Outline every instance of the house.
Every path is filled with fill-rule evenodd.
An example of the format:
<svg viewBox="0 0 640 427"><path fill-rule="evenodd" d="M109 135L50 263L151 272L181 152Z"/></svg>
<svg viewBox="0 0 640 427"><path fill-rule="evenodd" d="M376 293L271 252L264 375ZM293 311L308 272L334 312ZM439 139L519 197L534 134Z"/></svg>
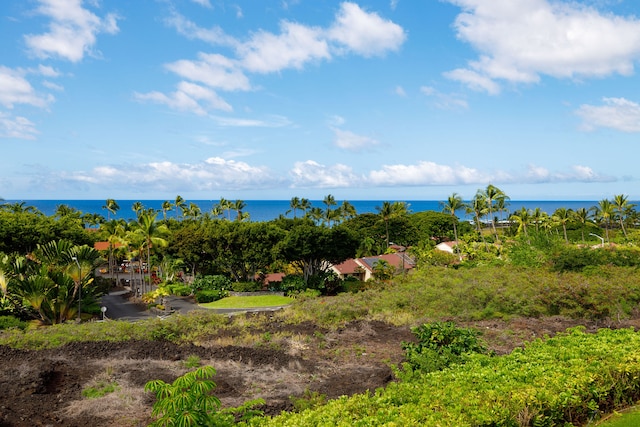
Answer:
<svg viewBox="0 0 640 427"><path fill-rule="evenodd" d="M446 242L442 242L436 245L435 248L436 249L453 254L455 250L454 251L455 246L459 243L456 241L448 241Z"/></svg>
<svg viewBox="0 0 640 427"><path fill-rule="evenodd" d="M331 266L332 270L342 279L349 277L354 277L361 281L366 281L372 278L374 274L376 264L381 260L385 261L390 265L395 268L397 274L408 271L415 267L415 260L404 252L396 252L387 254L346 260L342 263Z"/></svg>

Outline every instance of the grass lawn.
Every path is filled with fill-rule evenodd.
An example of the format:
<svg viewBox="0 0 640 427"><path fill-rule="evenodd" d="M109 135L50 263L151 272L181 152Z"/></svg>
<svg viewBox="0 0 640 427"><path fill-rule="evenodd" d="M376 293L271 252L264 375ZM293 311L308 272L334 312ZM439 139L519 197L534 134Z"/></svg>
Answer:
<svg viewBox="0 0 640 427"><path fill-rule="evenodd" d="M640 407L635 407L631 409L631 410L616 414L612 415L607 419L596 425L599 427L636 427L640 426Z"/></svg>
<svg viewBox="0 0 640 427"><path fill-rule="evenodd" d="M267 307L286 305L290 304L293 300L292 298L276 295L261 295L259 296L235 296L224 298L220 300L208 303L200 304L201 307L219 309L244 308Z"/></svg>

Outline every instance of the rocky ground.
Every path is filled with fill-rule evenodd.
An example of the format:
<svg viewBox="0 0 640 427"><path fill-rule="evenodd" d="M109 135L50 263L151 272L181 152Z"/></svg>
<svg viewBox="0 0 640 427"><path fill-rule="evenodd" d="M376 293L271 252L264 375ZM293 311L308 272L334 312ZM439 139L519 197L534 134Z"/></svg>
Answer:
<svg viewBox="0 0 640 427"><path fill-rule="evenodd" d="M376 389L394 380L390 365L402 362L402 342L414 340L409 328L392 326L378 322L355 322L335 331L321 330L310 324L291 326L272 321L264 331L252 331L265 338L260 343L248 346L232 345L231 337L214 336L198 345L177 345L167 342L148 342L134 341L118 343L100 342L73 343L53 350L27 351L0 346L0 426L144 426L148 424L154 397L142 389L147 381L159 379L169 382L188 371L184 362L195 355L202 364L216 367L216 394L225 406L237 406L249 399L262 398L267 402L261 409L268 415L294 409L291 396L301 397L312 391L332 398ZM509 321L485 321L466 324L482 330L484 339L497 354L504 354L534 338L554 334L580 324L593 331L601 327L639 326L639 320L611 325L593 322L587 324L562 318L542 319L517 319ZM88 399L82 396L82 389L117 383L116 391L100 398ZM287 336L285 339L269 340L277 336ZM269 314L247 314L253 316Z"/></svg>

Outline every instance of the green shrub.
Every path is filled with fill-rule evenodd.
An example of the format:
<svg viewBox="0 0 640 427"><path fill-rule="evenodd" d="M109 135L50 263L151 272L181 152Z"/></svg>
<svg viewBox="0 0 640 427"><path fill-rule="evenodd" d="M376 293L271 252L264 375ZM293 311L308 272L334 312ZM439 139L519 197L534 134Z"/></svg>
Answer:
<svg viewBox="0 0 640 427"><path fill-rule="evenodd" d="M191 286L194 292L194 293L201 290L230 290L232 284L231 280L227 277L222 275L208 275L198 277L194 280Z"/></svg>
<svg viewBox="0 0 640 427"><path fill-rule="evenodd" d="M26 330L28 323L17 318L13 316L0 316L0 330L2 330L14 328L22 330Z"/></svg>
<svg viewBox="0 0 640 427"><path fill-rule="evenodd" d="M232 290L235 292L253 292L262 291L264 287L262 283L257 281L251 282L236 282L232 284Z"/></svg>
<svg viewBox="0 0 640 427"><path fill-rule="evenodd" d="M195 298L198 303L206 303L216 301L226 297L229 295L227 291L223 290L202 290L195 293Z"/></svg>
<svg viewBox="0 0 640 427"><path fill-rule="evenodd" d="M300 275L285 275L281 283L281 287L282 291L286 294L291 294L303 291L307 288L304 278Z"/></svg>
<svg viewBox="0 0 640 427"><path fill-rule="evenodd" d="M168 290L169 290L172 295L181 296L187 296L191 294L192 290L188 285L178 283L176 284L171 284L167 285Z"/></svg>
<svg viewBox="0 0 640 427"><path fill-rule="evenodd" d="M479 342L479 331L467 328L459 328L452 322L432 322L411 329L412 333L418 338L418 343L403 343L401 347L405 350L407 362L412 370L419 370L423 372L432 372L446 368L453 364L463 363L467 354L472 353L486 353L486 347Z"/></svg>

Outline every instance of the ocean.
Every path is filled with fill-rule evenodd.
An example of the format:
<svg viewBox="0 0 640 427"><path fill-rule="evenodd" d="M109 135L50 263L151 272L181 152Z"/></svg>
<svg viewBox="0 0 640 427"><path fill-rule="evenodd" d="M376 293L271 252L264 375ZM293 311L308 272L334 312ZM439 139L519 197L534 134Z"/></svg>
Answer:
<svg viewBox="0 0 640 427"><path fill-rule="evenodd" d="M106 218L108 211L104 207L106 200L5 200L0 203L20 203L24 202L25 206L32 206L47 216L53 215L59 205L66 205L85 213L98 213ZM277 218L281 215L293 218L293 213L286 214L290 209L290 200L244 200L246 205L243 211L249 213L251 221L267 221ZM597 205L598 201L519 201L511 200L508 207L509 213L519 210L523 207L530 209L539 208L550 215L557 209L562 207L575 210L583 207L587 209ZM442 211L441 201L431 200L401 200L408 204L410 212L433 211ZM347 200L355 207L357 214L368 213L378 213L377 208L383 205L383 201L377 200ZM132 205L138 200L115 200L120 207L115 216L110 214L111 218L130 220L135 218L135 213L132 209ZM203 213L208 212L220 201L216 200L186 200L187 204L196 203ZM161 212L163 200L139 200L145 208L152 208L160 211L158 218L162 218ZM325 208L321 200L311 200L311 206ZM179 214L174 211L167 212L167 217L175 217ZM471 219L461 211L457 215L462 219ZM336 200L339 206L343 200ZM302 215L299 210L296 215ZM232 218L235 212L231 212Z"/></svg>

